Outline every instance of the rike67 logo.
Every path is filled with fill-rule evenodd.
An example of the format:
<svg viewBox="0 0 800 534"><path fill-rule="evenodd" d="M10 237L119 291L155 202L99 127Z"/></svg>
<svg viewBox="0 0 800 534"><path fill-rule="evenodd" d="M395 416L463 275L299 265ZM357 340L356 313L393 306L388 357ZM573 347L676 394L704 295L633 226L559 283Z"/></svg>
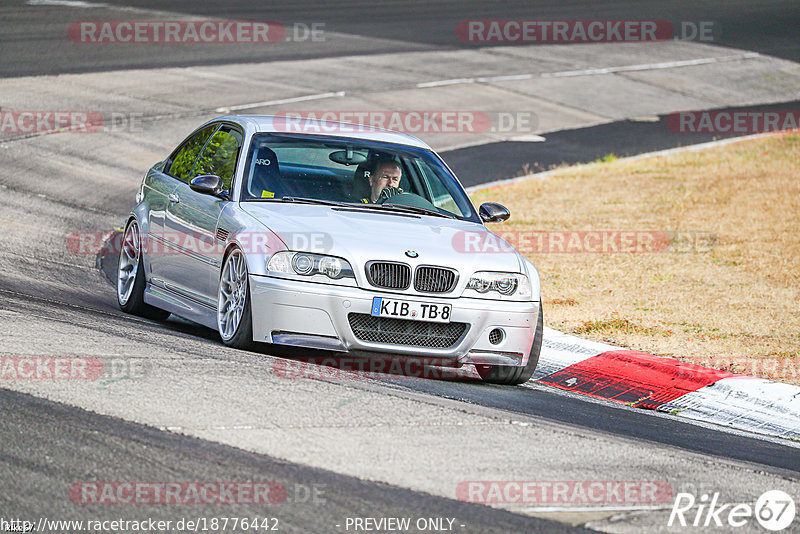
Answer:
<svg viewBox="0 0 800 534"><path fill-rule="evenodd" d="M780 531L790 526L795 518L796 511L794 499L782 490L770 490L760 496L754 506L744 503L722 503L718 500L720 495L717 491L712 495L704 494L697 498L691 493L677 493L668 521L668 526L695 527L753 527L753 518L767 531Z"/></svg>

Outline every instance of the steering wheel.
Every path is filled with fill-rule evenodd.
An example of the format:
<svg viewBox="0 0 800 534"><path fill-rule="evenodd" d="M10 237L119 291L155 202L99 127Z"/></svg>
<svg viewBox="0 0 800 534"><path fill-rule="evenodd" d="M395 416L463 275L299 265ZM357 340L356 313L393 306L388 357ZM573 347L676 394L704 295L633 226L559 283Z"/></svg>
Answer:
<svg viewBox="0 0 800 534"><path fill-rule="evenodd" d="M409 206L423 208L436 211L439 211L433 204L423 197L413 193L403 192L401 193L396 193L388 198L382 197L378 199L377 203L382 204L392 204Z"/></svg>

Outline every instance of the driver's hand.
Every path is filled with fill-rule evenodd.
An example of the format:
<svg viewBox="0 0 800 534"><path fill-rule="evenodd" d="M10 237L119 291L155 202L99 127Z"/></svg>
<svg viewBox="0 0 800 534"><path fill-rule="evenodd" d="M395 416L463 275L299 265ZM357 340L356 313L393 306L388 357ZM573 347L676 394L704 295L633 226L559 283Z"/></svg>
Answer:
<svg viewBox="0 0 800 534"><path fill-rule="evenodd" d="M377 202L381 203L396 195L404 193L402 189L398 187L385 187L381 192L378 198Z"/></svg>

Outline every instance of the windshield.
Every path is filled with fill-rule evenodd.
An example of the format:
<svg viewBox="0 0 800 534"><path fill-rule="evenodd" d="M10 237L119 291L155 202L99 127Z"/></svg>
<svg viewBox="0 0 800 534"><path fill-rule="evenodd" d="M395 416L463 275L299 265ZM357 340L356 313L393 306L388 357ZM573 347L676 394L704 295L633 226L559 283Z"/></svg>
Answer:
<svg viewBox="0 0 800 534"><path fill-rule="evenodd" d="M241 201L263 201L287 199L305 199L363 205L368 204L380 204L387 208L399 207L422 208L416 211L422 214L424 209L463 219L478 221L471 202L457 181L435 154L429 150L385 143L343 138L269 133L254 135L247 153Z"/></svg>

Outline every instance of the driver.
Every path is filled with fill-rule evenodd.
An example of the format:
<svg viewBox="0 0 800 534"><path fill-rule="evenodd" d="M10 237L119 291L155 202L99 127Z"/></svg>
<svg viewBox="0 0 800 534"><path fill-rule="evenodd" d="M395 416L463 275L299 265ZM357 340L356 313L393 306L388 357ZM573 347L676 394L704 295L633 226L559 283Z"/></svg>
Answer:
<svg viewBox="0 0 800 534"><path fill-rule="evenodd" d="M402 176L402 170L399 164L392 160L382 160L377 163L374 170L365 172L365 176L368 180L370 185L370 194L368 198L362 198L360 202L367 203L376 203L380 198L387 199L404 191L398 187Z"/></svg>

